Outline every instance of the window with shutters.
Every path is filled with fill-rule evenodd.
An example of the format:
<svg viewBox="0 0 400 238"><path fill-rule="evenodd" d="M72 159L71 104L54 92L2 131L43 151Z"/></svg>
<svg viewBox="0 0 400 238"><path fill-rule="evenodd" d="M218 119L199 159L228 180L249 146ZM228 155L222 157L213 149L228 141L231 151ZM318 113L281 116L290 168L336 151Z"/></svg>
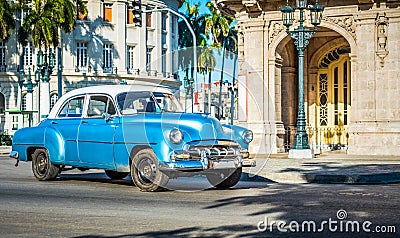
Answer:
<svg viewBox="0 0 400 238"><path fill-rule="evenodd" d="M127 9L127 18L126 20L127 24L131 24L135 23L133 21L134 16L133 13L133 6L128 6Z"/></svg>
<svg viewBox="0 0 400 238"><path fill-rule="evenodd" d="M112 4L105 3L103 8L103 20L107 22L112 22Z"/></svg>
<svg viewBox="0 0 400 238"><path fill-rule="evenodd" d="M152 28L152 14L150 13L146 13L146 26L150 28L151 26Z"/></svg>

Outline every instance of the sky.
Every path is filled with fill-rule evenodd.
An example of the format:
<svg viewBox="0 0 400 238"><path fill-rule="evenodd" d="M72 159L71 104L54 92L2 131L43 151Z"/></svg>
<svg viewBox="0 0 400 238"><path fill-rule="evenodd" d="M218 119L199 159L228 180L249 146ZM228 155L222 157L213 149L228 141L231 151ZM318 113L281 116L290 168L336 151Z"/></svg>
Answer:
<svg viewBox="0 0 400 238"><path fill-rule="evenodd" d="M208 0L189 0L187 1L191 4L189 5L195 5L193 4L199 3L201 4L199 10L200 10L200 14L204 14L210 11L208 9L206 6L206 3L210 1ZM184 9L184 7L181 8Z"/></svg>

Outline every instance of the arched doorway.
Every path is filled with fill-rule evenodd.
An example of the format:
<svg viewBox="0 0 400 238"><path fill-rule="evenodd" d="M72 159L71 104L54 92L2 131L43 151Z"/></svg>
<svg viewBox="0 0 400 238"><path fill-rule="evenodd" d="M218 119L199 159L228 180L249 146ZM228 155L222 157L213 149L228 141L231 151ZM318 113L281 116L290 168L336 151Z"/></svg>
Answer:
<svg viewBox="0 0 400 238"><path fill-rule="evenodd" d="M311 39L305 53L304 84L306 121L310 147L317 153L326 149L341 149L346 148L348 141L347 127L350 121L351 99L351 58L355 55L349 51L354 42L349 42L345 36L331 28L325 27L319 27L318 31ZM282 121L285 126L285 150L288 151L293 145L296 127L298 104L298 75L297 52L291 39L287 35L282 35L280 39L277 39L274 52L275 57L282 57L283 61L282 67L280 72L281 84L281 111Z"/></svg>
<svg viewBox="0 0 400 238"><path fill-rule="evenodd" d="M317 101L315 124L315 141L320 149L341 149L347 147L349 134L348 136L347 129L349 124L351 108L351 94L350 96L351 79L350 56L349 58L350 48L346 46L342 46L332 49L319 60L317 82Z"/></svg>

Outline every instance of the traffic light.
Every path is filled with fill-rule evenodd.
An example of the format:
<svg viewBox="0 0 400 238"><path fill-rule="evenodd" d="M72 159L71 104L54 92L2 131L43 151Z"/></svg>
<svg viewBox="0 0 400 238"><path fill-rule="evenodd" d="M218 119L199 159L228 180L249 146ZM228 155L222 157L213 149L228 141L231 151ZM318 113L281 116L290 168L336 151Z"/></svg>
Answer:
<svg viewBox="0 0 400 238"><path fill-rule="evenodd" d="M137 26L141 27L142 25L142 13L141 4L141 0L133 0L132 2L133 20L134 25Z"/></svg>

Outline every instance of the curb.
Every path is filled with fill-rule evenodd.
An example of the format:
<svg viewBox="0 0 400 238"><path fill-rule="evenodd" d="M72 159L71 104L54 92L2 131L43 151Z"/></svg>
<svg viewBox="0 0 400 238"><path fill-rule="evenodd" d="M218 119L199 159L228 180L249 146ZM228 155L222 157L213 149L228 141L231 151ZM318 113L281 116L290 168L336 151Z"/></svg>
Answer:
<svg viewBox="0 0 400 238"><path fill-rule="evenodd" d="M240 181L251 182L275 182L269 179L268 178L253 174L245 172L242 172L242 174L240 180Z"/></svg>
<svg viewBox="0 0 400 238"><path fill-rule="evenodd" d="M335 154L331 153L323 158L303 159L288 159L283 157L279 158L256 158L256 167L249 168L245 168L240 181L247 181L289 184L377 184L400 183L400 157L396 156L352 156L341 154Z"/></svg>
<svg viewBox="0 0 400 238"><path fill-rule="evenodd" d="M400 183L400 172L392 172L390 173L381 173L365 175L366 174L352 175L329 175L309 174L305 175L306 181L310 183L331 184L377 184Z"/></svg>
<svg viewBox="0 0 400 238"><path fill-rule="evenodd" d="M352 175L336 174L305 174L299 173L293 174L289 176L285 173L279 174L281 175L272 174L269 176L264 177L259 175L251 174L244 172L243 171L240 181L253 182L283 183L294 184L298 183L321 184L381 184L400 183L400 172L383 173L371 174L356 174Z"/></svg>

